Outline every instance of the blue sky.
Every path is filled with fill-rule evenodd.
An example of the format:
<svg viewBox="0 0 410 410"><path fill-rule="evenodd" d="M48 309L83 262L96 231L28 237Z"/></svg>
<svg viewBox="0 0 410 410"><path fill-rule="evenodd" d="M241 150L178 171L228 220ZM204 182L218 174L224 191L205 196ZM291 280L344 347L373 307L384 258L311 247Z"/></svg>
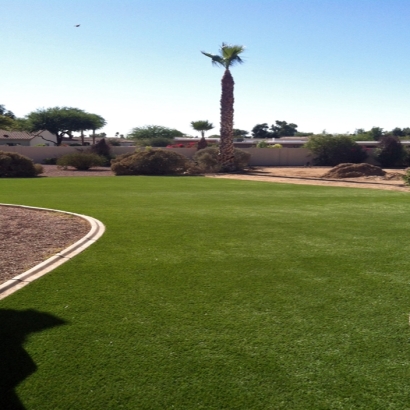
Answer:
<svg viewBox="0 0 410 410"><path fill-rule="evenodd" d="M395 127L410 127L410 1L404 0L171 0L0 0L2 53L0 68L0 103L20 117L36 109L57 106L77 107L104 117L108 121L104 131L111 137L116 131L125 134L135 127L153 124L175 128L195 136L189 122L196 120L208 120L216 126L210 133L219 133L219 111L220 85L223 69L212 66L211 60L201 54L201 50L216 54L222 42L245 45L244 64L231 69L235 82L235 127L250 131L257 123L283 120L296 123L300 131L343 133L376 126L389 130Z"/></svg>

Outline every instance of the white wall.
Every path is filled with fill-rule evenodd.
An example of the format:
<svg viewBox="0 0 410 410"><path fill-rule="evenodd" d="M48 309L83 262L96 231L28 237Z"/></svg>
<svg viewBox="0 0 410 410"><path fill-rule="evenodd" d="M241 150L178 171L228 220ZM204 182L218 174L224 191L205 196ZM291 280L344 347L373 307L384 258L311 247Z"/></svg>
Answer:
<svg viewBox="0 0 410 410"><path fill-rule="evenodd" d="M269 148L246 148L242 150L251 153L250 166L305 166L308 162L313 164L313 158L308 149L304 148L283 148L279 149ZM1 145L0 151L16 152L33 159L33 162L40 163L46 158L57 158L68 153L88 149L88 147L69 147L67 146L53 147L5 146ZM112 147L112 151L115 156L127 153L131 153L135 151L137 147ZM196 148L167 148L182 154L190 158L195 154ZM375 163L370 160L368 162Z"/></svg>

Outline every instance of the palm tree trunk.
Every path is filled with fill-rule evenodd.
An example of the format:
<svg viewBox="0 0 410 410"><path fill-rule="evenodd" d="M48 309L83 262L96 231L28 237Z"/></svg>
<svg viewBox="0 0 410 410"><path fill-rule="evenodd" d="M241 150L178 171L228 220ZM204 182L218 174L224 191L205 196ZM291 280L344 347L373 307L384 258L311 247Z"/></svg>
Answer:
<svg viewBox="0 0 410 410"><path fill-rule="evenodd" d="M226 69L221 82L222 86L221 102L221 112L220 135L219 161L223 171L228 172L235 170L234 157L233 134L234 102L234 81L229 69Z"/></svg>

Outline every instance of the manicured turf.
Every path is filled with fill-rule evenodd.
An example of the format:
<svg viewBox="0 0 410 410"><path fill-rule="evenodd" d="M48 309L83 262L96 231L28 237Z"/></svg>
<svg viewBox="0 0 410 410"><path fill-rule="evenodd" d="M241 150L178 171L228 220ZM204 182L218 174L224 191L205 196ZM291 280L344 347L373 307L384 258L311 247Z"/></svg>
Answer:
<svg viewBox="0 0 410 410"><path fill-rule="evenodd" d="M305 186L197 178L114 177L110 178L46 178L30 180L0 180L0 202L55 208L94 216L106 225L107 231L99 241L74 259L50 274L0 302L1 360L15 363L15 380L22 380L16 392L27 409L316 409L409 409L410 345L409 313L410 309L410 194L360 189ZM24 337L26 354L20 347Z"/></svg>

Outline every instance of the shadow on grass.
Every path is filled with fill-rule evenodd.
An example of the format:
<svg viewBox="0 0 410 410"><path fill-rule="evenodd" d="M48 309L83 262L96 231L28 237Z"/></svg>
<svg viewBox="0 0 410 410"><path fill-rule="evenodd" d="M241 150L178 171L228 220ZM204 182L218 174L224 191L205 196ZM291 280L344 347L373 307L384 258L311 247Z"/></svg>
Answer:
<svg viewBox="0 0 410 410"><path fill-rule="evenodd" d="M67 323L61 319L50 314L30 309L22 311L7 309L0 309L0 408L3 410L21 410L26 409L15 392L15 388L26 378L35 372L38 368L28 353L24 350L23 346L27 338L31 333L38 332Z"/></svg>

